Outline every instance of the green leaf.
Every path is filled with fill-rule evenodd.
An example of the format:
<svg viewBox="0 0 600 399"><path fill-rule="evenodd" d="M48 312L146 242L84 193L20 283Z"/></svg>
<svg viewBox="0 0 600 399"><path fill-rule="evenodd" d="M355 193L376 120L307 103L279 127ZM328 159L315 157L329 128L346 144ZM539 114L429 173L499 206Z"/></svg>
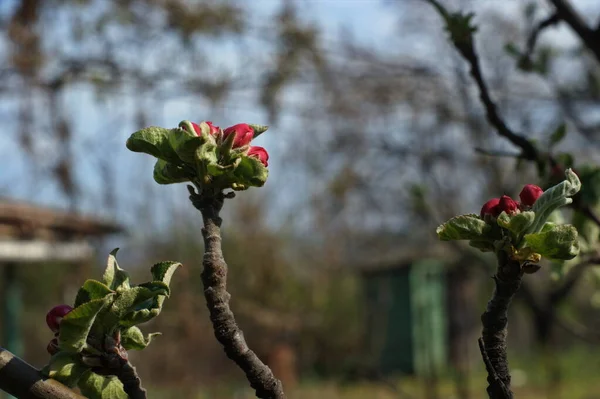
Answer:
<svg viewBox="0 0 600 399"><path fill-rule="evenodd" d="M522 55L520 50L516 44L512 42L509 42L504 45L504 51L509 55L517 59L521 57L521 55Z"/></svg>
<svg viewBox="0 0 600 399"><path fill-rule="evenodd" d="M59 341L59 345L60 349L69 352L80 352L86 344L86 340L90 330L99 312L113 300L113 293L101 299L95 299L83 304L69 312L62 320L60 324Z"/></svg>
<svg viewBox="0 0 600 399"><path fill-rule="evenodd" d="M121 332L121 343L126 350L134 349L135 350L141 350L147 347L147 346L151 341L154 336L162 335L159 333L154 333L148 334L145 338L140 328L133 326L126 329Z"/></svg>
<svg viewBox="0 0 600 399"><path fill-rule="evenodd" d="M436 232L439 238L444 241L453 240L471 240L480 239L486 230L489 228L487 224L476 215L472 214L455 216L443 224L437 227Z"/></svg>
<svg viewBox="0 0 600 399"><path fill-rule="evenodd" d="M473 239L469 241L469 245L483 252L494 252L495 250L494 244L492 240L488 239Z"/></svg>
<svg viewBox="0 0 600 399"><path fill-rule="evenodd" d="M538 233L529 234L525 235L526 246L534 252L538 253L547 258L559 260L568 260L577 256L579 252L579 245L577 229L570 225L560 225L548 224Z"/></svg>
<svg viewBox="0 0 600 399"><path fill-rule="evenodd" d="M172 134L183 133L182 129L169 129L153 126L138 131L132 134L126 142L126 147L133 152L140 152L148 154L160 159L177 164L181 162L178 156L169 143L169 136ZM178 131L174 133L173 131Z"/></svg>
<svg viewBox="0 0 600 399"><path fill-rule="evenodd" d="M571 197L575 195L581 188L581 184L579 178L571 169L567 169L565 172L567 180L564 181L546 190L536 201L531 210L535 213L535 217L534 221L526 231L528 233L534 233L539 231L553 211L562 206L570 204L572 201Z"/></svg>
<svg viewBox="0 0 600 399"><path fill-rule="evenodd" d="M248 186L260 187L264 185L268 177L268 169L255 157L242 156L240 161L233 173L233 179L236 183Z"/></svg>
<svg viewBox="0 0 600 399"><path fill-rule="evenodd" d="M169 143L172 148L180 159L184 162L193 165L196 160L196 155L197 149L205 143L210 135L206 136L207 138L196 135L182 129L174 129L169 135Z"/></svg>
<svg viewBox="0 0 600 399"><path fill-rule="evenodd" d="M551 134L549 143L551 148L552 147L560 142L565 137L567 132L566 125L567 124L563 123L557 127L555 131Z"/></svg>
<svg viewBox="0 0 600 399"><path fill-rule="evenodd" d="M103 298L115 292L104 284L96 280L89 279L84 282L82 287L78 291L75 302L74 307L77 307L84 303L91 301L89 300L99 299Z"/></svg>
<svg viewBox="0 0 600 399"><path fill-rule="evenodd" d="M78 385L82 393L86 398L93 399L128 399L128 395L124 392L122 383L114 376L102 376L95 373L88 369L81 377Z"/></svg>
<svg viewBox="0 0 600 399"><path fill-rule="evenodd" d="M158 159L154 167L153 176L154 180L159 184L171 184L184 182L191 181L191 174L187 172L185 168L180 166L175 165L167 162L161 159Z"/></svg>
<svg viewBox="0 0 600 399"><path fill-rule="evenodd" d="M129 279L128 273L119 267L116 258L116 254L119 248L115 248L110 254L108 258L107 267L103 276L105 284L109 286L113 290L122 289L126 289L130 288Z"/></svg>
<svg viewBox="0 0 600 399"><path fill-rule="evenodd" d="M264 125L253 124L249 124L249 125L253 130L254 132L253 139L255 139L260 135L266 131L268 130L268 126Z"/></svg>
<svg viewBox="0 0 600 399"><path fill-rule="evenodd" d="M110 311L119 319L124 316L124 315L133 311L139 310L137 307L148 300L160 295L165 296L169 296L169 287L163 282L156 281L134 287L128 290L126 290L120 293L113 303Z"/></svg>
<svg viewBox="0 0 600 399"><path fill-rule="evenodd" d="M77 354L60 351L51 357L48 368L47 367L49 377L58 381L69 387L74 387L81 376L88 368L87 366L80 362L80 356Z"/></svg>
<svg viewBox="0 0 600 399"><path fill-rule="evenodd" d="M160 314L165 297L163 296L159 296L154 298L151 305L147 308L137 310L127 314L119 320L119 325L123 327L128 327L133 326L147 322L158 316Z"/></svg>
<svg viewBox="0 0 600 399"><path fill-rule="evenodd" d="M169 286L172 276L177 268L182 265L181 263L172 261L165 261L153 265L151 268L151 271L154 281L160 281Z"/></svg>

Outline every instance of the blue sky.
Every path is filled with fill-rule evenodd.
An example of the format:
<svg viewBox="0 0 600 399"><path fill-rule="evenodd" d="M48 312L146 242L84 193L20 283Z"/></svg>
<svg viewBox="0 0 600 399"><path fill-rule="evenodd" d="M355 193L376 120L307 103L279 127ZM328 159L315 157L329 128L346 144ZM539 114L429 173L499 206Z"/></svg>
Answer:
<svg viewBox="0 0 600 399"><path fill-rule="evenodd" d="M442 33L439 18L432 12L427 16L429 24L423 27L421 20L411 20L412 15L404 15L401 7L391 1L373 0L306 0L298 2L302 17L318 23L329 51L333 51L341 36L349 34L360 43L390 53L411 54L415 59L431 57L430 51L440 51L431 46L423 32L438 38ZM84 157L90 135L106 135L102 149L114 162L119 192L125 192L137 182L152 185L152 160L136 161L141 155L129 153L123 146L128 135L141 126L134 126L128 116L135 108L133 101L126 93L115 101L102 104L97 103L94 92L76 86L65 98L65 105L70 108L76 136L76 157ZM252 93L239 93L238 97L219 107L213 115L209 106L203 99L183 97L164 102L154 101L149 123L164 126L175 126L183 119L199 120L212 119L222 127L241 122L267 124L267 115L252 97ZM18 145L16 141L3 139L0 154L5 159L11 159L10 166L0 171L0 183L7 180L13 183L9 194L19 198L33 198L36 202L57 206L65 206L64 199L56 186L30 184L31 172L24 158L16 159ZM280 156L288 146L293 145L298 123L292 113L285 114L280 123L258 139L256 144L269 148L271 156L271 177L265 189L272 193L294 193L294 186L304 178L299 175L292 179L279 173L277 165L283 162ZM95 162L81 162L77 174L78 182L87 199L81 207L88 212L102 213L97 204L97 197L102 191L99 185L98 166ZM216 61L236 76L245 74L244 66L236 62L236 53L241 48L236 44L220 42L211 44L217 51ZM255 0L252 4L253 21L258 26L264 26L268 35L269 20L280 10L280 0ZM478 12L493 7L512 17L518 17L519 0L506 1L466 1L467 6ZM562 27L546 34L544 40L568 44L574 38L567 27ZM0 105L1 116L7 129L14 129L16 105L8 102ZM184 186L177 185L169 187L153 187L168 196L185 202ZM263 53L267 60L273 50L261 40L248 40L245 44ZM399 23L415 23L414 36L399 36ZM581 0L574 2L581 11L594 10L594 0ZM278 194L277 202L285 207L294 196ZM426 9L430 7L417 0L403 0L408 5ZM6 12L13 1L0 0L0 12ZM597 16L588 11L587 15L591 20ZM445 57L439 55L441 67ZM54 154L47 154L49 160Z"/></svg>

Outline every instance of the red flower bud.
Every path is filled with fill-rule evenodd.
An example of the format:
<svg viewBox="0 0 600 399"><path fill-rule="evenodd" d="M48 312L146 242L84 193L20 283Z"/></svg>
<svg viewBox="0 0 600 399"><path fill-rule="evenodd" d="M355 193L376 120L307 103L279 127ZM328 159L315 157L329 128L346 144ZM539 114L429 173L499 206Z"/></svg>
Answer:
<svg viewBox="0 0 600 399"><path fill-rule="evenodd" d="M500 198L493 198L485 203L482 208L480 214L481 218L484 219L484 216L487 215L498 216L501 212L498 207L500 200Z"/></svg>
<svg viewBox="0 0 600 399"><path fill-rule="evenodd" d="M518 209L518 204L511 197L504 195L500 198L500 200L498 206L499 210L500 210L498 214L502 212L503 211L510 215L515 213Z"/></svg>
<svg viewBox="0 0 600 399"><path fill-rule="evenodd" d="M210 128L210 134L214 136L219 132L219 127L213 125L211 121L207 121L205 122ZM192 127L193 125L194 132L197 136L201 136L202 134L201 128L200 128L199 124L197 124L193 122L191 122ZM185 125L183 127L185 130Z"/></svg>
<svg viewBox="0 0 600 399"><path fill-rule="evenodd" d="M64 316L74 309L68 305L58 305L53 308L48 312L46 316L46 320L47 324L52 331L56 333L59 329L60 322Z"/></svg>
<svg viewBox="0 0 600 399"><path fill-rule="evenodd" d="M268 162L269 156L266 150L262 147L256 146L251 146L248 152L248 156L253 156L258 158L261 162L266 168L268 166Z"/></svg>
<svg viewBox="0 0 600 399"><path fill-rule="evenodd" d="M526 184L520 193L519 196L521 203L527 206L532 206L536 201L543 193L543 190L539 186L531 184Z"/></svg>
<svg viewBox="0 0 600 399"><path fill-rule="evenodd" d="M244 146L249 145L252 140L254 136L254 130L247 124L239 124L229 127L224 130L224 140L231 134L235 135L232 148L236 148Z"/></svg>
<svg viewBox="0 0 600 399"><path fill-rule="evenodd" d="M206 123L210 128L210 133L212 136L216 136L218 133L220 129L218 126L214 126L211 121L206 121Z"/></svg>
<svg viewBox="0 0 600 399"><path fill-rule="evenodd" d="M47 346L47 350L50 355L54 355L55 354L59 351L58 340L57 338L53 338L49 343Z"/></svg>

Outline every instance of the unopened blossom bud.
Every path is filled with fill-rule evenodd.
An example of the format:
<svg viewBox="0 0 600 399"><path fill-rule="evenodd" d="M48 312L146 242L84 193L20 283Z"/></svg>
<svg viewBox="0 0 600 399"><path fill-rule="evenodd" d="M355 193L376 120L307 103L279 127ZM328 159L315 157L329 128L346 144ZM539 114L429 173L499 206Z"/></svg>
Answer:
<svg viewBox="0 0 600 399"><path fill-rule="evenodd" d="M510 215L516 213L518 209L518 204L511 197L504 195L500 198L500 200L498 205L499 211L500 214L503 211Z"/></svg>
<svg viewBox="0 0 600 399"><path fill-rule="evenodd" d="M210 128L210 129L209 133L213 136L215 136L219 131L220 130L218 126L214 126L211 121L207 121L203 123L206 123ZM201 136L202 135L202 131L200 125L193 122L190 122L194 130L194 132L197 136ZM187 131L188 131L187 126L188 125L182 124L180 126Z"/></svg>
<svg viewBox="0 0 600 399"><path fill-rule="evenodd" d="M53 308L47 313L46 317L46 321L48 326L53 332L57 332L59 329L59 325L63 317L74 309L68 305L58 305Z"/></svg>
<svg viewBox="0 0 600 399"><path fill-rule="evenodd" d="M532 206L543 193L543 190L539 186L531 184L526 184L520 193L519 196L522 204L528 206Z"/></svg>
<svg viewBox="0 0 600 399"><path fill-rule="evenodd" d="M262 164L266 167L268 166L268 162L269 156L266 150L262 147L256 146L251 146L248 152L248 156L253 156L259 159Z"/></svg>
<svg viewBox="0 0 600 399"><path fill-rule="evenodd" d="M214 126L212 122L211 121L207 121L205 122L210 128L210 135L215 136L219 133L220 128L218 126ZM198 135L200 135L199 133Z"/></svg>
<svg viewBox="0 0 600 399"><path fill-rule="evenodd" d="M498 216L500 212L498 207L500 200L500 198L493 198L485 203L482 208L480 212L480 215L483 220L485 216L485 215Z"/></svg>
<svg viewBox="0 0 600 399"><path fill-rule="evenodd" d="M254 137L254 130L247 124L239 124L226 128L223 132L225 140L229 135L234 134L234 138L232 148L236 148L245 146L250 144L250 143Z"/></svg>

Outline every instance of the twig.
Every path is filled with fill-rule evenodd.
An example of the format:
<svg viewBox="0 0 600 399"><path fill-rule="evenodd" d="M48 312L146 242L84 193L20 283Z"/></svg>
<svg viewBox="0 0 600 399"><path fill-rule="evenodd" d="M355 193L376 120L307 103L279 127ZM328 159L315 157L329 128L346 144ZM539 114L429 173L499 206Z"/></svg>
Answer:
<svg viewBox="0 0 600 399"><path fill-rule="evenodd" d="M505 157L518 159L523 158L522 154L517 153L508 151L496 150L490 150L479 147L474 147L474 151L480 154L485 155L496 157Z"/></svg>
<svg viewBox="0 0 600 399"><path fill-rule="evenodd" d="M567 0L549 0L549 2L553 4L556 10L556 14L570 26L574 30L584 43L589 50L593 52L596 58L600 61L600 32L589 27L585 21Z"/></svg>
<svg viewBox="0 0 600 399"><path fill-rule="evenodd" d="M52 379L45 379L37 369L25 362L8 351L0 347L0 389L20 399L84 399L86 398L76 393L64 385L57 381Z"/></svg>
<svg viewBox="0 0 600 399"><path fill-rule="evenodd" d="M525 54L526 57L530 57L533 52L536 43L540 33L546 28L550 26L555 25L562 20L556 12L545 19L540 22L532 31L529 36L527 40Z"/></svg>
<svg viewBox="0 0 600 399"><path fill-rule="evenodd" d="M121 367L116 375L123 385L123 389L130 399L147 399L147 393L141 384L141 380L138 375L135 368L127 360L123 359L124 360L121 364Z"/></svg>
<svg viewBox="0 0 600 399"><path fill-rule="evenodd" d="M499 260L497 273L494 277L495 287L492 297L487 306L486 310L481 317L483 328L481 342L482 346L481 350L488 374L488 394L491 399L513 399L510 389L511 378L508 365L506 346L506 342L508 318L508 309L512 299L520 286L523 273L519 263L508 259Z"/></svg>
<svg viewBox="0 0 600 399"><path fill-rule="evenodd" d="M226 291L227 265L222 254L220 226L223 220L218 216L226 196L221 193L212 194L208 193L196 194L192 186L188 186L190 193L190 199L196 208L200 210L203 218L204 226L202 230L205 248L202 276L205 297L216 339L223 345L226 355L238 365L244 372L251 386L255 390L257 398L272 399L285 399L282 384L273 374L269 367L263 363L253 351L249 348L229 306L230 294Z"/></svg>

